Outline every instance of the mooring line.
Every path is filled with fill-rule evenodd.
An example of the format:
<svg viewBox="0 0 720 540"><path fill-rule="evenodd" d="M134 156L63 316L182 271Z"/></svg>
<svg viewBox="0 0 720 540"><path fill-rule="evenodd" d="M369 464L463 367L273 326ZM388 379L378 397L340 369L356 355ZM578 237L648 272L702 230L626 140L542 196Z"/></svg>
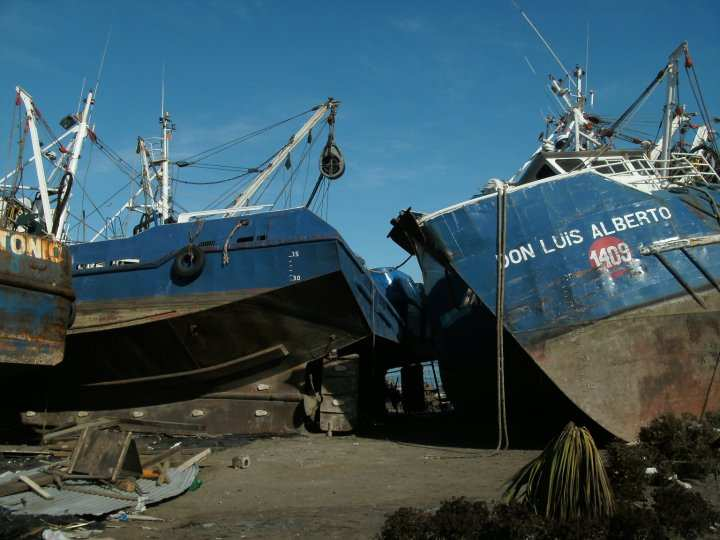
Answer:
<svg viewBox="0 0 720 540"><path fill-rule="evenodd" d="M498 439L496 451L509 449L509 437L507 423L504 360L504 307L505 285L505 256L507 219L506 214L507 205L506 200L507 185L498 183L497 200L497 280L496 303L496 337L497 371Z"/></svg>

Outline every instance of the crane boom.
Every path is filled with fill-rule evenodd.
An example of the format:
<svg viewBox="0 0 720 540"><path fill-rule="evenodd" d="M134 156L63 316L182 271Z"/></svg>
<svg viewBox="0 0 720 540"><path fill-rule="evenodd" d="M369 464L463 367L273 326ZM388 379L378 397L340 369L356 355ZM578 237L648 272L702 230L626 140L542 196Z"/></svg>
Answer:
<svg viewBox="0 0 720 540"><path fill-rule="evenodd" d="M314 113L296 133L291 137L289 141L271 160L267 167L262 171L258 175L245 191L238 195L231 206L231 209L247 206L251 198L276 169L279 165L283 163L292 150L305 138L310 130L328 113L335 110L340 103L332 98L328 98L326 102L316 107Z"/></svg>

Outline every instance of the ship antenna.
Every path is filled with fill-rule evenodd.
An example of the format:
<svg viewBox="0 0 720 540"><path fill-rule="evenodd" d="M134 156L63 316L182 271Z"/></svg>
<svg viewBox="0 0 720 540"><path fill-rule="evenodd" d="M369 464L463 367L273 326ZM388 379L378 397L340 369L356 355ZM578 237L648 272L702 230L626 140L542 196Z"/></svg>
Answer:
<svg viewBox="0 0 720 540"><path fill-rule="evenodd" d="M591 108L594 108L594 91L590 90L589 81L589 70L590 48L590 25L588 20L586 23L586 47L585 70L585 75L584 73L586 91L590 99L590 104Z"/></svg>
<svg viewBox="0 0 720 540"><path fill-rule="evenodd" d="M537 73L534 67L527 56L524 56L524 58L529 68L533 74L533 75L537 75Z"/></svg>
<svg viewBox="0 0 720 540"><path fill-rule="evenodd" d="M589 88L589 79L588 75L589 71L589 57L590 29L589 20L586 24L586 47L585 70L585 82L586 88Z"/></svg>
<svg viewBox="0 0 720 540"><path fill-rule="evenodd" d="M112 33L112 28L109 28L104 49L102 54L97 76L95 87L93 91L93 96L97 96L98 89L101 79L104 68L104 65L110 42Z"/></svg>
<svg viewBox="0 0 720 540"><path fill-rule="evenodd" d="M571 84L576 85L576 83L570 75L569 72L551 46L525 12L518 4L516 0L512 0L513 5L518 9L521 15L545 46L555 60L566 75L567 79Z"/></svg>
<svg viewBox="0 0 720 540"><path fill-rule="evenodd" d="M164 63L162 67L161 86L161 117L164 117L165 111L164 105L165 99L165 65Z"/></svg>
<svg viewBox="0 0 720 540"><path fill-rule="evenodd" d="M87 83L87 77L83 77L81 88L81 92L80 92L77 106L76 111L76 117L79 113L82 105L84 92L85 92L85 87Z"/></svg>

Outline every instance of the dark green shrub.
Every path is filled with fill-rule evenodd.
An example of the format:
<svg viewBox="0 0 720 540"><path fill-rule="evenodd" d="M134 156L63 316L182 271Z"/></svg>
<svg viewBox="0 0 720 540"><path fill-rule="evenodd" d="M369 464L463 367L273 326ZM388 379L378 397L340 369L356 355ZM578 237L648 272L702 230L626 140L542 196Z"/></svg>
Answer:
<svg viewBox="0 0 720 540"><path fill-rule="evenodd" d="M544 532L548 527L548 521L544 518L532 510L527 504L521 503L508 503L504 504L499 504L493 509L492 518L486 529L485 534L482 538L502 540L520 540L528 538L541 538Z"/></svg>
<svg viewBox="0 0 720 540"><path fill-rule="evenodd" d="M668 538L656 514L652 509L640 507L624 502L616 508L615 514L610 519L607 528L607 540L664 540Z"/></svg>
<svg viewBox="0 0 720 540"><path fill-rule="evenodd" d="M716 472L720 466L720 455L714 446L719 435L713 424L715 418L708 414L702 421L691 415L684 415L680 417L672 415L663 415L652 421L649 426L642 428L639 435L640 441L657 452L661 462L657 466L671 469L681 477L692 478L701 478L712 472Z"/></svg>
<svg viewBox="0 0 720 540"><path fill-rule="evenodd" d="M442 503L440 507L429 521L434 538L476 538L487 528L491 515L486 503L478 501L470 501L463 497L451 499Z"/></svg>
<svg viewBox="0 0 720 540"><path fill-rule="evenodd" d="M432 537L430 531L430 514L414 508L401 508L388 516L379 534L379 538L383 540L430 540Z"/></svg>
<svg viewBox="0 0 720 540"><path fill-rule="evenodd" d="M633 501L642 501L645 497L645 490L648 485L648 476L645 471L648 467L657 466L657 460L650 457L657 454L645 444L629 445L622 443L613 443L607 447L607 473L615 495L618 500Z"/></svg>
<svg viewBox="0 0 720 540"><path fill-rule="evenodd" d="M549 522L547 530L542 535L535 537L538 540L606 540L606 534L605 527L602 521L596 520L576 520L578 521L558 522Z"/></svg>
<svg viewBox="0 0 720 540"><path fill-rule="evenodd" d="M706 500L698 494L675 483L673 483L665 487L659 488L654 492L654 510L661 524L668 529L677 532L682 538L691 539L696 538L708 531L711 526L720 519L719 515Z"/></svg>

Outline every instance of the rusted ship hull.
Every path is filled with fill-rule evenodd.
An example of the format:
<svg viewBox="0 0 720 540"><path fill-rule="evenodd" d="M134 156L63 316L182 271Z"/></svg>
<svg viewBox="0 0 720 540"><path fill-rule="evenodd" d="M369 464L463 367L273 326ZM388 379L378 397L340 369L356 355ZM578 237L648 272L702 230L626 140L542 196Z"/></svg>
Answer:
<svg viewBox="0 0 720 540"><path fill-rule="evenodd" d="M612 432L627 440L635 438L639 426L646 425L659 415L667 412L700 414L707 410L716 411L720 405L719 363L720 359L720 301L717 290L713 289L702 294L707 307L702 309L693 298L679 297L617 315L542 341L528 349L539 366L570 399L602 426L612 426ZM598 359L597 351L603 351L603 360Z"/></svg>
<svg viewBox="0 0 720 540"><path fill-rule="evenodd" d="M641 426L662 413L698 413L720 409L718 362L720 351L720 322L719 303L720 249L715 242L658 253L646 250L650 245L669 245L667 241L709 239L719 231L718 221L707 199L691 199L686 192L660 192L655 197L594 174L582 174L555 182L538 182L508 194L505 315L504 324L512 358L506 367L510 425L544 421L546 408L562 416L585 415L614 435L633 440ZM391 234L401 245L418 255L428 293L428 311L440 340L448 392L464 408L482 410L474 405L488 406L490 421L497 408L495 365L495 325L497 232L496 196L485 196L423 218L404 212Z"/></svg>
<svg viewBox="0 0 720 540"><path fill-rule="evenodd" d="M63 360L66 333L72 314L74 298L71 285L70 261L65 248L60 244L43 237L0 229L0 364L39 366L43 365L50 366L58 364Z"/></svg>

